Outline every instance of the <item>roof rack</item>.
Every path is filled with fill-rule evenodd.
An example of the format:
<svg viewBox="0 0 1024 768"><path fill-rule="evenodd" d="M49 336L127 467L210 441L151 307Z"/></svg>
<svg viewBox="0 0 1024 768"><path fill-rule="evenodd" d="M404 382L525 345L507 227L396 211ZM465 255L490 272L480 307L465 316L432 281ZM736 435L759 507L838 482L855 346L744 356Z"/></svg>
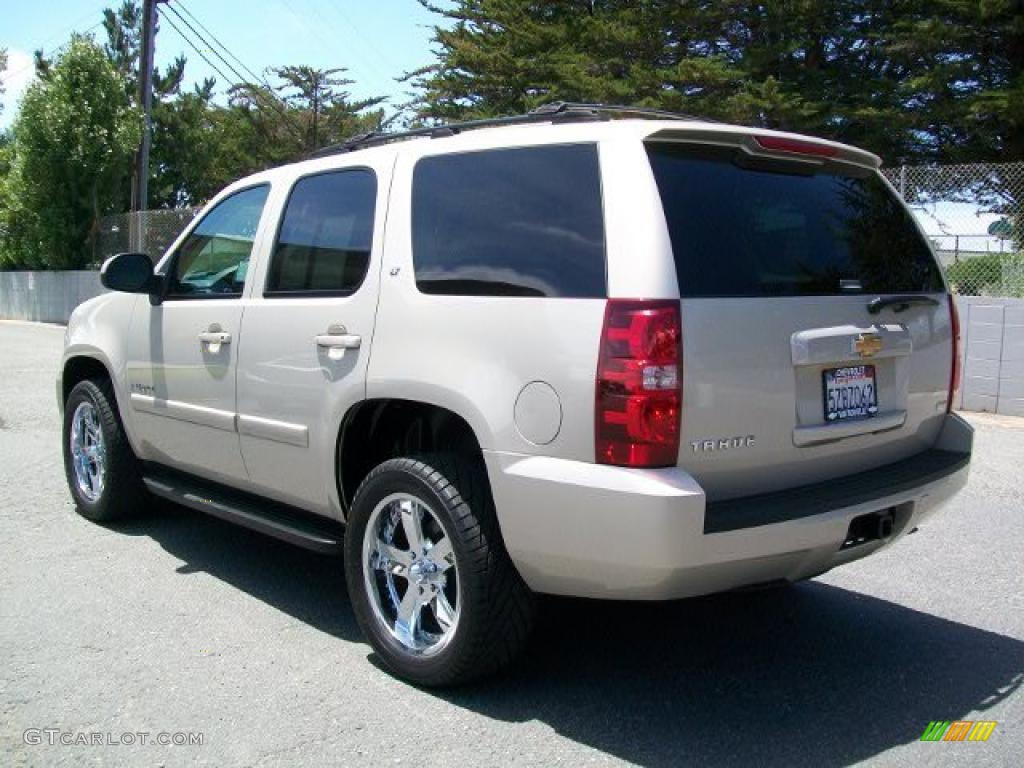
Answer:
<svg viewBox="0 0 1024 768"><path fill-rule="evenodd" d="M652 108L601 104L557 101L542 105L525 114L493 118L487 118L421 128L400 132L372 131L355 135L343 142L322 148L311 153L308 157L315 158L350 152L397 141L423 137L438 138L453 136L469 130L544 122L583 122L609 120L614 116L635 116L649 119L698 120L706 122L717 122L709 119Z"/></svg>
<svg viewBox="0 0 1024 768"><path fill-rule="evenodd" d="M540 106L529 113L541 115L556 113L566 110L589 110L599 115L612 116L633 116L651 119L662 119L709 122L719 122L709 118L654 108L625 105L611 104L555 101Z"/></svg>

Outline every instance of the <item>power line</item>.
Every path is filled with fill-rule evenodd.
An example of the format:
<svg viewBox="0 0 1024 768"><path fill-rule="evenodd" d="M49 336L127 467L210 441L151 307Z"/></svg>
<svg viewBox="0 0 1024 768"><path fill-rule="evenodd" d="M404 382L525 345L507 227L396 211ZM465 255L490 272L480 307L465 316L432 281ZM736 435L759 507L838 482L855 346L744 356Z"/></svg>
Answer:
<svg viewBox="0 0 1024 768"><path fill-rule="evenodd" d="M172 11L179 20L208 47L209 51L215 55L235 76L240 84L246 83L246 78L229 62L220 54L218 50L183 17L177 11L174 7L168 4L168 10ZM270 99L273 106L280 111L287 108L283 102L273 91L268 83L257 76L240 61L238 63L257 81L262 82L270 91L266 96ZM226 47L220 44L228 54L237 59ZM196 20L197 25L203 26Z"/></svg>
<svg viewBox="0 0 1024 768"><path fill-rule="evenodd" d="M266 78L256 74L202 23L185 5L181 0L176 0L176 5L208 36L209 40L200 33L174 9L175 15L206 45L210 47L211 52L217 56L229 69L242 79L240 73L211 45L210 40L214 42L245 71L255 80L263 83L268 90L269 97L275 99L272 104L286 121L290 116L281 110L288 110L286 102L276 94ZM332 22L321 16L321 19L328 23ZM297 126L297 130L303 132L302 126ZM295 13L288 8L294 17ZM281 104L279 108L274 104Z"/></svg>
<svg viewBox="0 0 1024 768"><path fill-rule="evenodd" d="M369 38L363 35L353 20L344 9L341 2L332 2L332 0L325 0L328 6L337 12L342 19L351 29L355 36L356 40L363 49L368 52L374 57L387 69L392 69L394 65L390 60L386 60L379 50L365 41ZM377 74L383 74L379 70Z"/></svg>
<svg viewBox="0 0 1024 768"><path fill-rule="evenodd" d="M195 45L190 38L186 36L170 17L164 15L164 18L178 34L206 63L210 68L226 82L229 83L233 80L226 75L212 62L207 58L202 49Z"/></svg>
<svg viewBox="0 0 1024 768"><path fill-rule="evenodd" d="M256 82L261 83L268 89L268 96L282 109L286 110L287 106L281 98L277 96L269 82L263 77L257 75L248 67L205 27L199 19L194 16L182 2L178 0L177 4L210 38L216 42L218 46L241 66ZM244 83L245 79L231 64L224 59L216 49L183 18L178 14L176 10L168 6L189 29L223 62L228 66L238 79Z"/></svg>
<svg viewBox="0 0 1024 768"><path fill-rule="evenodd" d="M306 21L305 16L311 14L298 12L291 6L291 0L277 0L278 4L288 12L295 20L323 43L324 47L332 56L336 56L336 43L324 37L319 27L315 24L311 25ZM341 31L330 19L325 17L316 6L311 4L309 7L313 15L320 19L322 27L330 26L340 35ZM357 72L366 75L370 74L357 62L354 68ZM345 68L351 70L353 66ZM382 76L381 72L376 74Z"/></svg>
<svg viewBox="0 0 1024 768"><path fill-rule="evenodd" d="M234 78L227 75L215 64L207 57L202 49L194 43L192 39L181 30L170 17L164 15L164 18L178 34L203 60L225 83L232 83ZM258 98L261 94L258 89L253 91L253 95ZM270 105L277 109L277 104L269 102ZM244 82L244 77L239 79Z"/></svg>
<svg viewBox="0 0 1024 768"><path fill-rule="evenodd" d="M215 56L232 72L239 83L243 83L247 82L247 78L240 73L236 68L221 55L214 45L193 27L191 23L187 20L177 11L173 5L167 4L166 9L175 15L207 48ZM165 16L169 21L169 17ZM179 35L181 33L179 28Z"/></svg>
<svg viewBox="0 0 1024 768"><path fill-rule="evenodd" d="M181 0L177 0L176 5L204 32L248 74L255 80L261 82L267 87L271 87L264 77L257 75L250 69L196 17Z"/></svg>
<svg viewBox="0 0 1024 768"><path fill-rule="evenodd" d="M340 37L347 37L351 38L351 33L342 30L335 22L334 18L322 12L316 0L305 0L309 5L314 15L327 25ZM362 71L366 74L375 75L385 80L387 76L368 60L370 59L364 57L360 60L355 60L356 68ZM362 46L362 41L358 40L360 46ZM328 1L327 6L332 7Z"/></svg>
<svg viewBox="0 0 1024 768"><path fill-rule="evenodd" d="M301 141L305 141L300 127L293 124L287 112L287 108L273 92L263 93L258 86L252 90L252 95L258 100L262 97L264 104L274 109L282 118L290 130L300 131L294 135ZM169 3L166 8L174 14L207 48L216 57L234 74L238 84L246 84L247 80L219 52L205 37L201 34ZM232 78L228 77L206 57L202 50L197 47L167 15L163 16L178 33L203 59L216 72L227 82L231 82Z"/></svg>
<svg viewBox="0 0 1024 768"><path fill-rule="evenodd" d="M333 50L331 42L324 37L316 25L310 25L306 20L303 15L295 11L289 0L277 0L278 3L300 24L309 31L322 42L327 50L331 51Z"/></svg>

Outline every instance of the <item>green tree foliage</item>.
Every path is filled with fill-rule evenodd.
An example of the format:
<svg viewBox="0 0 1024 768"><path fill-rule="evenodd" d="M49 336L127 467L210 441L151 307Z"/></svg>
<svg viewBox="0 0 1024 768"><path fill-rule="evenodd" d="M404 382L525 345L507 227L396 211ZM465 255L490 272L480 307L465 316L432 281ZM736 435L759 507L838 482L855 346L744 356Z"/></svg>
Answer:
<svg viewBox="0 0 1024 768"><path fill-rule="evenodd" d="M1024 297L1024 256L1020 253L992 253L964 259L946 267L946 276L956 292L962 295L982 295L1008 297Z"/></svg>
<svg viewBox="0 0 1024 768"><path fill-rule="evenodd" d="M425 122L519 113L553 100L613 102L664 108L735 122L807 132L854 143L880 153L888 162L1017 159L1024 157L1024 14L1015 0L795 0L773 4L741 0L551 0L541 3L518 0L457 0L445 6L419 1L444 19L433 31L437 62L404 78L415 88L414 119Z"/></svg>
<svg viewBox="0 0 1024 768"><path fill-rule="evenodd" d="M185 56L178 56L169 66L154 73L153 127L148 208L163 208L199 205L233 180L259 170L300 159L313 150L353 134L381 126L384 112L376 108L384 98L353 101L344 87L353 81L343 78L344 68L322 70L304 66L287 66L267 71L276 81L226 83L227 104L215 101L216 80L209 79L188 92L182 88L186 65ZM118 8L104 11L105 53L123 77L129 97L136 102L142 23L141 6L133 0L124 0ZM129 192L126 188L124 204L127 208Z"/></svg>
<svg viewBox="0 0 1024 768"><path fill-rule="evenodd" d="M194 205L207 199L226 184L249 173L300 159L314 150L357 133L380 128L384 122L383 110L374 108L384 99L352 101L348 92L340 89L351 81L335 76L344 70L322 70L306 67L285 67L267 73L274 79L231 85L225 107L211 102L213 81L154 110L154 144L150 206Z"/></svg>
<svg viewBox="0 0 1024 768"><path fill-rule="evenodd" d="M384 110L376 109L384 100L383 96L354 102L344 87L354 82L339 75L347 71L343 68L323 70L305 66L286 66L267 71L277 80L258 84L244 83L233 86L230 92L229 110L221 119L226 132L225 140L244 150L254 167L264 167L303 157L313 151L329 144L339 142L357 133L380 129L384 123Z"/></svg>
<svg viewBox="0 0 1024 768"><path fill-rule="evenodd" d="M8 59L7 50L4 48L0 48L0 77L5 73L8 65ZM0 79L0 97L4 96L5 90L4 81ZM3 110L3 104L0 102L0 114Z"/></svg>
<svg viewBox="0 0 1024 768"><path fill-rule="evenodd" d="M104 42L101 49L89 38L74 37L64 54L52 60L37 50L35 57L37 79L24 102L11 141L0 135L0 267L68 268L89 262L100 215L127 210L130 200L132 160L142 133L137 104L142 21L141 4L135 0L123 0L119 7L104 10ZM226 100L218 103L212 78L187 91L182 87L187 60L180 55L167 66L154 72L149 208L199 205L228 183L249 173L302 158L317 148L384 125L383 98L353 100L346 88L352 81L344 78L344 68L322 69L290 65L270 70L261 82L226 83ZM0 51L0 67L7 57Z"/></svg>
<svg viewBox="0 0 1024 768"><path fill-rule="evenodd" d="M139 116L126 97L123 79L91 37L74 36L63 54L48 65L47 73L28 88L13 128L12 159L5 179L0 216L2 230L0 244L0 266L21 266L66 269L81 267L91 260L93 242L101 216L121 209L120 203L142 127Z"/></svg>
<svg viewBox="0 0 1024 768"><path fill-rule="evenodd" d="M306 146L310 149L320 148L327 142L351 135L352 129L364 127L365 123L359 119L358 113L379 105L383 101L383 97L351 103L349 93L341 89L355 81L337 75L346 72L345 68L321 70L306 66L287 66L274 69L274 74L283 84L277 88L281 101L298 109L306 124L305 135Z"/></svg>
<svg viewBox="0 0 1024 768"><path fill-rule="evenodd" d="M2 254L3 243L6 238L6 228L4 213L9 206L7 188L10 169L10 137L7 131L0 131L0 254ZM4 83L2 79L8 65L7 49L0 48L0 97L5 93ZM0 102L0 114L3 110L3 104Z"/></svg>
<svg viewBox="0 0 1024 768"><path fill-rule="evenodd" d="M212 196L226 181L224 177L213 175L212 170L220 150L214 118L215 109L211 104L214 83L211 78L191 90L180 92L172 99L166 98L153 103L153 137L150 164L149 208L170 208L194 205Z"/></svg>
<svg viewBox="0 0 1024 768"><path fill-rule="evenodd" d="M216 81L211 78L189 90L182 88L187 63L184 56L177 56L167 67L154 71L149 195L148 208L165 208L200 205L228 183L253 172L302 158L317 148L383 125L382 97L354 101L344 87L353 82L343 77L344 67L323 70L305 66L286 66L270 70L261 82L224 83L226 102L215 97ZM123 0L119 6L104 10L104 54L122 79L124 95L134 105L138 100L138 80L142 25L141 4L135 0ZM52 63L37 51L36 60L37 75L45 81ZM131 184L126 182L120 192L120 210L128 210Z"/></svg>
<svg viewBox="0 0 1024 768"><path fill-rule="evenodd" d="M142 32L142 7L131 0L124 0L118 9L106 8L103 13L103 25L107 38L103 49L113 65L125 78L126 89L130 98L135 99L138 93L138 82ZM154 68L153 79L154 97L158 99L173 97L179 94L187 59L179 54L165 69ZM157 33L161 30L158 22Z"/></svg>

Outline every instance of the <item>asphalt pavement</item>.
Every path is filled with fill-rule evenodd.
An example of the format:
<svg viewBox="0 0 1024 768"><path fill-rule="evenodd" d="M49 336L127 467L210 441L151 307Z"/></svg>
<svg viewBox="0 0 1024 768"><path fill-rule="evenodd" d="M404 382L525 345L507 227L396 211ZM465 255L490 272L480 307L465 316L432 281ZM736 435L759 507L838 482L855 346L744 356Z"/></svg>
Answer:
<svg viewBox="0 0 1024 768"><path fill-rule="evenodd" d="M416 689L386 674L360 635L345 593L340 559L317 556L188 510L155 504L149 515L128 525L101 527L76 516L64 484L54 386L63 328L0 321L0 765L120 765L303 766L309 765L520 766L632 764L651 766L1023 765L1024 741L1024 420L978 415L975 455L969 487L927 526L880 554L790 589L730 594L656 606L547 599L529 653L511 672L481 685L442 693ZM997 720L986 743L920 742L929 720Z"/></svg>

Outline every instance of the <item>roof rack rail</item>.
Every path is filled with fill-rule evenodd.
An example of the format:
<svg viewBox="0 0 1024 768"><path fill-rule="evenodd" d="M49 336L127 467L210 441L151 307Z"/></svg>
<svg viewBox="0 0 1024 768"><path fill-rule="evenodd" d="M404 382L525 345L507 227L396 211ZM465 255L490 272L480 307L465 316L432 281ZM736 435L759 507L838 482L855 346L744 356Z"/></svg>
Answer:
<svg viewBox="0 0 1024 768"><path fill-rule="evenodd" d="M524 114L493 118L486 118L442 125L426 127L400 132L371 131L355 135L338 144L330 145L313 152L307 157L316 158L345 153L402 140L425 137L438 138L453 136L469 130L543 122L578 122L608 120L613 116L634 116L652 119L699 120L706 122L717 122L706 118L700 118L689 115L651 108L576 102L557 101L544 104Z"/></svg>
<svg viewBox="0 0 1024 768"><path fill-rule="evenodd" d="M540 106L532 110L530 114L551 114L566 110L589 110L599 114L611 116L634 116L652 119L663 119L708 122L720 122L709 118L654 108L614 104L555 101Z"/></svg>

